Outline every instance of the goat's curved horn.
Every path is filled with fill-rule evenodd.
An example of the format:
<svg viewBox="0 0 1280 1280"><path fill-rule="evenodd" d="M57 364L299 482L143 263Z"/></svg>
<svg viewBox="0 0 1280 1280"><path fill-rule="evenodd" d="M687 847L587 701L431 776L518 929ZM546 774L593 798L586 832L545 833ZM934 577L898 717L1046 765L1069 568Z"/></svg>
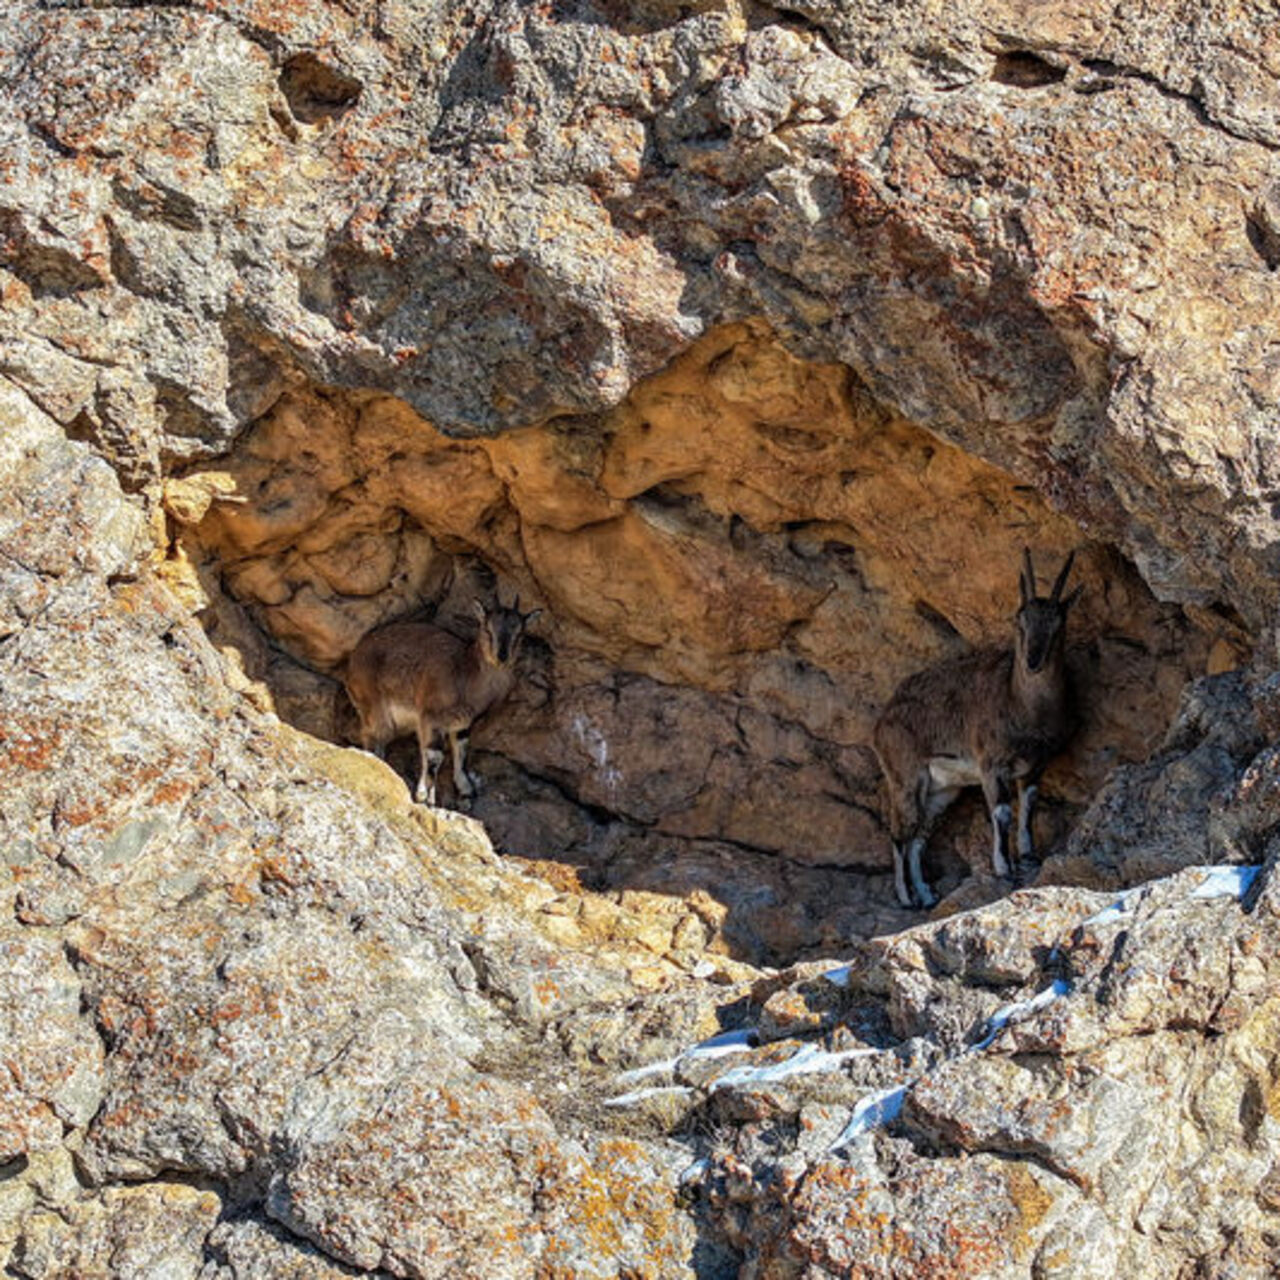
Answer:
<svg viewBox="0 0 1280 1280"><path fill-rule="evenodd" d="M1049 599L1054 603L1058 602L1062 591L1073 563L1075 553L1074 548L1068 555L1056 579Z"/></svg>
<svg viewBox="0 0 1280 1280"><path fill-rule="evenodd" d="M1020 577L1020 585L1023 603L1035 598L1036 590L1035 574L1030 549L1024 546L1022 573Z"/></svg>

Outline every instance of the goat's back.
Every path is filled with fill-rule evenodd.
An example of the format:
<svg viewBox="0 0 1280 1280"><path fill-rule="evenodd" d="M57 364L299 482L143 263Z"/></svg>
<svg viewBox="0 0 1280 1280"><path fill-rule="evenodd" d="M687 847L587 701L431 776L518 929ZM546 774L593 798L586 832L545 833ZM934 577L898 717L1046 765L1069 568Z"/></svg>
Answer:
<svg viewBox="0 0 1280 1280"><path fill-rule="evenodd" d="M931 756L973 756L976 747L975 734L984 725L1002 716L1008 702L1013 653L1006 649L979 649L941 662L909 676L898 687L876 722L872 745L883 763L905 748L923 760Z"/></svg>
<svg viewBox="0 0 1280 1280"><path fill-rule="evenodd" d="M369 633L357 645L348 659L344 681L351 700L363 714L377 706L443 713L451 710L460 699L468 645L443 629L424 623L394 623Z"/></svg>

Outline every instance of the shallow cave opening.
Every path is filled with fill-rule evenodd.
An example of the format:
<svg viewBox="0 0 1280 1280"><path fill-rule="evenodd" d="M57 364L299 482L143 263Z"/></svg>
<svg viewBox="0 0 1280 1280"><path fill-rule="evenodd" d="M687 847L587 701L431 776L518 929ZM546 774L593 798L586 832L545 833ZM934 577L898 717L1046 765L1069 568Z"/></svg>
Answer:
<svg viewBox="0 0 1280 1280"><path fill-rule="evenodd" d="M916 922L894 899L879 769L868 742L878 712L904 676L971 645L1009 642L1023 547L1031 548L1044 585L1073 548L1084 594L1071 619L1071 661L1080 678L1082 730L1044 779L1037 844L1052 854L1114 764L1143 758L1159 743L1187 680L1233 660L1225 629L1156 599L1115 548L1092 541L1023 482L929 434L877 403L846 367L798 360L758 321L711 332L603 416L567 418L485 439L450 439L391 396L308 385L288 392L242 436L232 454L174 482L183 568L199 585L205 623L287 721L326 740L354 741L354 716L339 682L344 659L369 629L399 618L431 619L465 639L473 635L472 601L521 596L522 608L541 607L513 695L475 727L472 758L483 789L473 808L502 854L559 883L618 894L664 894L693 905L706 933L699 943L756 963L783 964ZM930 846L930 874L953 910L1009 891L989 876L989 827L977 794L955 807ZM412 776L413 743L391 762ZM446 767L441 800L453 801ZM183 493L209 498L182 508Z"/></svg>
<svg viewBox="0 0 1280 1280"><path fill-rule="evenodd" d="M360 82L308 51L290 57L281 68L279 86L294 119L303 123L312 124L342 115L357 102L363 87Z"/></svg>
<svg viewBox="0 0 1280 1280"><path fill-rule="evenodd" d="M1060 83L1066 78L1067 70L1065 66L1057 65L1031 50L1009 50L997 54L991 75L993 80L1006 86L1023 89L1034 89Z"/></svg>

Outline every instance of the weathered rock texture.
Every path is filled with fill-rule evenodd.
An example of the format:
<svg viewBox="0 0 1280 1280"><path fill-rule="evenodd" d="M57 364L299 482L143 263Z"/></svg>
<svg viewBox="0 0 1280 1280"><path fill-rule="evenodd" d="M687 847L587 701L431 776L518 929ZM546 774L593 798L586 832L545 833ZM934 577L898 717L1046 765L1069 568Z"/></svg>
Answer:
<svg viewBox="0 0 1280 1280"><path fill-rule="evenodd" d="M344 1275L474 1277L1271 1276L1280 1239L1275 982L1276 660L1280 43L1267 5L967 4L513 3L46 5L20 0L0 15L0 1263L14 1277ZM1085 724L1047 781L1040 886L1013 894L981 875L987 837L975 806L956 814L935 850L951 917L916 925L890 902L869 725L898 678L941 655L1006 636L1021 547L1049 574L1073 546L1086 594L1072 627ZM516 591L545 610L520 693L476 735L486 792L471 819L415 808L392 771L351 750L334 674L368 626L420 610L459 626L472 595ZM1189 866L1267 861L1242 901ZM824 956L780 975L757 966Z"/></svg>
<svg viewBox="0 0 1280 1280"><path fill-rule="evenodd" d="M1186 871L1110 906L1107 895L1044 889L873 945L853 964L772 992L766 1004L818 1015L773 1029L779 1039L730 1068L711 1072L691 1088L736 1121L733 1135L700 1174L711 1210L746 1256L748 1275L889 1275L1075 1276L1185 1274L1262 1276L1275 1271L1275 1192L1280 1130L1274 1097L1277 1078L1276 1002L1267 989L1275 954L1275 863L1269 861L1243 913L1232 883L1214 884L1213 871ZM881 1094L888 1124L849 1122L854 1103ZM803 1034L824 1026L837 1052L815 1053Z"/></svg>
<svg viewBox="0 0 1280 1280"><path fill-rule="evenodd" d="M129 541L144 530L105 466L12 390L5 391L4 664L0 693L6 863L3 939L5 1258L17 1276L149 1274L194 1274L209 1262L281 1250L280 1237L210 1236L222 1205L251 1205L288 1229L286 1255L309 1239L336 1261L412 1275L613 1274L614 1258L652 1267L694 1248L695 1225L675 1209L673 1177L655 1172L679 1156L575 1123L557 1127L545 1106L590 1109L542 1059L541 1039L574 1011L621 1006L647 985L673 984L669 1036L697 1037L714 1028L725 985L688 986L670 940L688 911L661 933L603 900L593 910L600 946L564 947L557 935L554 890L499 866L478 826L413 808L385 768L286 731L229 689L217 653L161 585L129 573ZM706 964L731 991L740 971L726 960Z"/></svg>
<svg viewBox="0 0 1280 1280"><path fill-rule="evenodd" d="M646 844L655 865L694 855L689 842L717 841L815 866L887 866L876 763L868 745L876 713L905 674L966 643L1008 641L1021 546L1035 544L1046 580L1081 533L1006 475L898 420L871 400L841 367L799 362L758 323L716 330L600 421L513 431L491 440L449 441L396 399L289 392L216 470L169 484L172 511L221 484L173 566L208 584L214 636L235 646L246 624L222 589L288 652L319 671L334 671L370 626L428 605L455 620L478 589L468 556L496 569L503 587L545 605L544 652L528 664L528 684L479 736L520 768L481 810L510 850L566 854L617 880L620 840ZM1132 568L1105 547L1086 548L1076 574L1087 592L1072 624L1086 728L1048 785L1063 807L1042 822L1047 833L1095 791L1116 761L1142 759L1160 738L1184 681L1204 669L1209 638L1175 607L1157 605ZM334 685L263 651L250 668L276 690L279 710L311 731L343 739L334 711L346 705ZM577 802L549 814L524 811L550 783ZM970 845L985 865L986 835L979 817Z"/></svg>

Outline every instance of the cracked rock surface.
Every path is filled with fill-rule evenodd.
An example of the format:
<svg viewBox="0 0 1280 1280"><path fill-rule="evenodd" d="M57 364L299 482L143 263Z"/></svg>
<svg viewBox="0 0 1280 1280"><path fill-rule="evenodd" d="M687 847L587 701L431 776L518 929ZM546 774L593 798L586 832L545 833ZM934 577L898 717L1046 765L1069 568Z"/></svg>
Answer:
<svg viewBox="0 0 1280 1280"><path fill-rule="evenodd" d="M0 13L0 1229L0 1271L13 1278L331 1276L820 1280L825 1277L1266 1277L1280 1258L1276 680L1280 45L1269 5L738 3L255 3L18 3ZM984 874L987 831L975 804L941 832L932 869L950 895L927 921L894 905L869 728L898 679L943 655L1007 638L1018 557L1029 544L1046 577L1072 547L1086 592L1072 626L1084 724L1046 781L1042 863L1015 892ZM518 693L475 734L484 792L471 817L412 805L395 771L352 749L335 677L369 626L418 610L457 626L475 596L516 591L543 610Z"/></svg>

